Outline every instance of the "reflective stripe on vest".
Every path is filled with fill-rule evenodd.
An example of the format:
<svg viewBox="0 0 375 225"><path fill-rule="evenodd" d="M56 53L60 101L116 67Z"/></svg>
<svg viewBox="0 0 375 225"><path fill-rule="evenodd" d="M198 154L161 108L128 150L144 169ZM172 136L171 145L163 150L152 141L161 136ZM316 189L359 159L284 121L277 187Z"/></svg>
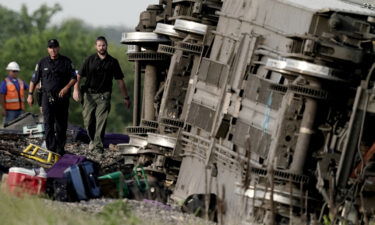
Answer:
<svg viewBox="0 0 375 225"><path fill-rule="evenodd" d="M24 84L22 80L18 78L19 90L18 92L16 86L9 78L5 78L6 85L7 91L5 97L5 109L8 110L20 110L20 109L24 110L25 106L24 105Z"/></svg>

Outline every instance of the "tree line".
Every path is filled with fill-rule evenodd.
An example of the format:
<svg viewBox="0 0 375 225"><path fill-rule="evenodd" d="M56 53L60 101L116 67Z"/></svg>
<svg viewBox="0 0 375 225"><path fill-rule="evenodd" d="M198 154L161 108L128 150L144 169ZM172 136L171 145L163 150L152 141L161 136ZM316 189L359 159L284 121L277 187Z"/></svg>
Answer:
<svg viewBox="0 0 375 225"><path fill-rule="evenodd" d="M47 55L47 40L54 38L58 39L60 43L60 53L69 57L74 62L74 67L78 70L86 57L95 52L94 43L96 37L100 35L107 36L109 41L108 53L119 60L122 69L125 75L125 81L127 85L129 93L132 97L133 87L133 67L131 63L127 61L126 51L126 47L120 44L121 32L125 32L126 28L114 27L90 27L81 20L72 18L64 21L57 25L51 25L51 18L57 13L62 11L62 7L58 4L51 6L44 4L33 12L29 12L27 7L24 4L19 12L14 11L0 5L0 20L3 24L0 27L0 69L2 69L2 80L6 77L5 67L11 61L15 61L20 65L21 69L19 77L29 83L37 62L43 57ZM123 132L125 127L131 123L132 109L126 110L121 97L118 88L114 81L112 100L112 106L107 125L107 132ZM83 126L82 114L82 106L71 99L69 113L69 122L76 125ZM40 113L37 106L30 107L26 106L26 111L36 113Z"/></svg>

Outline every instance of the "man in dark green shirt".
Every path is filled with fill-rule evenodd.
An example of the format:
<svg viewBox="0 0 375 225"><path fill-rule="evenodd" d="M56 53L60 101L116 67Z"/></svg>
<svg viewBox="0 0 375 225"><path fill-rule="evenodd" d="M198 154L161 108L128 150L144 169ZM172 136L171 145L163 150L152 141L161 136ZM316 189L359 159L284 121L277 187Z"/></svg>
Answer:
<svg viewBox="0 0 375 225"><path fill-rule="evenodd" d="M110 109L110 104L112 89L112 80L115 79L118 84L123 97L125 106L129 109L131 103L128 94L126 86L123 80L124 76L121 70L118 60L109 55L107 51L107 42L105 37L101 36L96 39L95 45L97 52L86 59L78 73L77 78L77 82L74 87L73 98L78 102L81 98L81 93L82 91L83 109L83 117L84 123L91 141L90 142L89 148L99 153L103 153L103 141L107 119ZM85 77L86 80L80 91L79 84L81 77Z"/></svg>

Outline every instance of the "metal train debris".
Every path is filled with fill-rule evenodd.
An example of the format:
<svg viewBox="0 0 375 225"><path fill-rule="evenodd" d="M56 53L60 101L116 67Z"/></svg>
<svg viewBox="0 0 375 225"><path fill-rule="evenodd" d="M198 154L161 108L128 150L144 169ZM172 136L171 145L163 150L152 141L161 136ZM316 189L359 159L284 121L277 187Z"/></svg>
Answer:
<svg viewBox="0 0 375 225"><path fill-rule="evenodd" d="M206 212L213 195L216 205L214 209L218 223L225 224L375 224L375 168L374 164L375 144L375 82L374 69L375 11L371 1L314 0L160 0L158 4L148 6L140 16L140 21L135 32L124 33L120 42L128 46L127 58L135 63L133 126L126 129L131 136L130 143L118 146L127 154L125 162L129 167L142 165L150 177L159 180L171 193L170 198L183 201L194 194L203 194Z"/></svg>

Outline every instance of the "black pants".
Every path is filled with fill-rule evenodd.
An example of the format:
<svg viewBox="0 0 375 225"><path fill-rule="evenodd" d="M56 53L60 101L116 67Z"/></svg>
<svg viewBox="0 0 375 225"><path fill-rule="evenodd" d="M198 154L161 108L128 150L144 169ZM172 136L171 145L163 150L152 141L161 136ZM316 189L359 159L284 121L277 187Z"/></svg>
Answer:
<svg viewBox="0 0 375 225"><path fill-rule="evenodd" d="M69 101L69 97L59 98L55 97L53 102L50 101L50 97L47 93L43 93L42 98L42 107L44 119L45 129L45 135L46 145L48 150L56 152L60 154L64 154L65 152L64 148L66 141L66 135L68 116Z"/></svg>

